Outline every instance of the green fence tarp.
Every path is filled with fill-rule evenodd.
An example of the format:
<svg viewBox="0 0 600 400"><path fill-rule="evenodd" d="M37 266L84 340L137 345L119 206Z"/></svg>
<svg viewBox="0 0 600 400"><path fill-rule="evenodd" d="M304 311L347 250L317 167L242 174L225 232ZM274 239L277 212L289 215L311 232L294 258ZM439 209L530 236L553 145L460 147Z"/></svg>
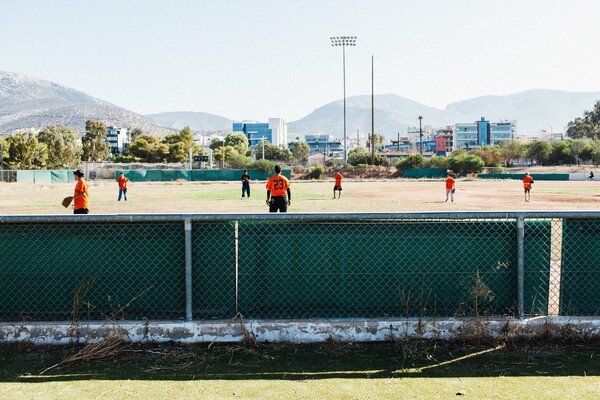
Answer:
<svg viewBox="0 0 600 400"><path fill-rule="evenodd" d="M236 181L240 180L244 170L238 170L148 170L117 170L115 174L115 179L119 177L120 172L124 172L125 176L131 181L173 181L177 180L200 181ZM248 172L252 180L267 180L275 173L267 173L263 171L255 170L249 170ZM284 169L281 174L291 180L291 169Z"/></svg>
<svg viewBox="0 0 600 400"><path fill-rule="evenodd" d="M531 175L534 180L545 181L569 181L569 174L551 173L533 173L529 175ZM478 174L478 178L485 179L509 179L522 180L524 177L524 173L519 174L507 173L500 174Z"/></svg>
<svg viewBox="0 0 600 400"><path fill-rule="evenodd" d="M192 249L193 275L192 280L193 306L194 318L202 319L213 318L230 318L235 315L235 292L236 288L235 281L235 257L234 247L226 245L235 241L235 232L233 223L227 221L223 222L198 222L194 221L192 225L192 234L193 242Z"/></svg>
<svg viewBox="0 0 600 400"><path fill-rule="evenodd" d="M596 220L572 219L564 219L563 226L562 258L560 275L561 279L560 285L561 293L560 311L561 315L576 315L597 316L600 312L600 222Z"/></svg>
<svg viewBox="0 0 600 400"><path fill-rule="evenodd" d="M37 183L52 183L51 175L51 171L47 170L35 170L34 173L34 182Z"/></svg>
<svg viewBox="0 0 600 400"><path fill-rule="evenodd" d="M145 180L148 181L161 181L162 177L162 171L160 170L146 170Z"/></svg>
<svg viewBox="0 0 600 400"><path fill-rule="evenodd" d="M441 168L422 168L420 169L407 169L403 171L403 177L406 178L420 179L423 178L445 178L447 175L447 169Z"/></svg>
<svg viewBox="0 0 600 400"><path fill-rule="evenodd" d="M74 176L72 171L66 170L52 170L51 173L51 182L54 183L64 183L73 182L74 180Z"/></svg>
<svg viewBox="0 0 600 400"><path fill-rule="evenodd" d="M18 184L19 183L33 183L35 182L34 177L34 171L32 170L17 170L16 175Z"/></svg>
<svg viewBox="0 0 600 400"><path fill-rule="evenodd" d="M515 314L517 294L516 253L516 225L512 222L470 222L413 224L346 222L331 230L321 225L331 223L284 221L239 221L240 252L239 269L239 296L240 312L250 318L292 318L300 316L316 318L394 316L419 316L419 310L426 309L427 315L454 316L473 315L475 307L473 295L476 284L483 293L477 304L479 315ZM545 312L548 287L547 271L549 264L549 250L545 252L529 252L527 262L534 266L526 271L529 281L525 290L527 313ZM549 249L549 223L534 227L527 224L528 236L543 243ZM395 237L394 242L382 241L381 237ZM271 240L273 236L278 239L276 244Z"/></svg>
<svg viewBox="0 0 600 400"><path fill-rule="evenodd" d="M0 258L0 320L40 320L70 321L72 317L74 293L79 288L78 302L80 315L93 319L104 320L137 319L181 319L185 317L185 235L180 223L84 223L45 224L0 224L0 241L3 247ZM159 257L151 250L160 249ZM113 254L106 249L114 249Z"/></svg>

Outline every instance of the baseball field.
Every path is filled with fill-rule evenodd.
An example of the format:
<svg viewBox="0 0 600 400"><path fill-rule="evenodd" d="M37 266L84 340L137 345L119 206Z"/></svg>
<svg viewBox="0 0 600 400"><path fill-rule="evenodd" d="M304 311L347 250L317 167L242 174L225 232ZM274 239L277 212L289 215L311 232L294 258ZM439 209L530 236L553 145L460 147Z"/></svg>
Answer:
<svg viewBox="0 0 600 400"><path fill-rule="evenodd" d="M400 180L344 181L341 199L333 200L333 181L292 181L292 204L288 212L409 212L472 211L533 211L600 210L600 181L536 181L531 192L531 203L524 202L522 182L514 180L456 180L455 202L445 202L445 188L443 180ZM90 181L91 210L93 214L174 213L267 213L265 181L252 181L250 199L241 200L241 184L237 182L129 182L128 201L117 202L118 187L116 182L109 180ZM63 198L73 194L75 182L56 184L34 184L0 183L1 202L0 211L1 215L70 214L72 210L63 208L60 203Z"/></svg>
<svg viewBox="0 0 600 400"><path fill-rule="evenodd" d="M106 359L81 361L41 372L59 363L78 349L71 347L39 347L22 344L0 345L0 399L74 399L235 398L254 399L286 397L304 399L326 398L345 399L443 399L459 397L478 399L512 398L535 399L600 398L600 368L596 359L600 349L597 341L573 341L444 343L392 340L388 342L365 344L331 342L310 345L262 344L250 349L240 345L124 345L116 355ZM344 180L341 199L332 199L333 181L292 181L292 204L288 211L297 213L488 211L600 210L600 181L535 181L529 202L524 201L522 182L514 180L456 180L455 202L445 202L444 180ZM114 180L89 181L92 214L184 213L267 213L265 182L252 181L250 199L241 199L241 184L237 182L130 182L127 201L117 201L118 187ZM74 183L32 184L0 183L0 215L69 215L73 209L61 207L61 199L73 194Z"/></svg>

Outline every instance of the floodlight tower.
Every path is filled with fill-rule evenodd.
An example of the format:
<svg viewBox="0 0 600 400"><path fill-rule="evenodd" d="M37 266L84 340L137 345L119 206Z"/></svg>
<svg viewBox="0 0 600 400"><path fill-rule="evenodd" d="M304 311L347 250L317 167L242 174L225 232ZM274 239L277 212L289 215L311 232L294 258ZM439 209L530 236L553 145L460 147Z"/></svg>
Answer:
<svg viewBox="0 0 600 400"><path fill-rule="evenodd" d="M345 47L350 46L356 46L356 36L337 36L333 37L330 37L332 47L336 47L341 46L343 50L343 90L344 98L343 102L344 116L344 165L348 164L347 163L347 139L346 106L346 79L345 64L346 66L345 57Z"/></svg>

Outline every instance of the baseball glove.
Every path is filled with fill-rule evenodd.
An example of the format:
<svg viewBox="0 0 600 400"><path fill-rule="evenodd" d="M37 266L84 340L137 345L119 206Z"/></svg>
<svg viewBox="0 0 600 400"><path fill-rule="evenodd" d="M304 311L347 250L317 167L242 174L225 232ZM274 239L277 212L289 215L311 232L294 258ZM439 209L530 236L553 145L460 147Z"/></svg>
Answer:
<svg viewBox="0 0 600 400"><path fill-rule="evenodd" d="M65 197L62 201L62 206L66 208L68 208L70 205L73 199L73 197L69 196L70 197Z"/></svg>

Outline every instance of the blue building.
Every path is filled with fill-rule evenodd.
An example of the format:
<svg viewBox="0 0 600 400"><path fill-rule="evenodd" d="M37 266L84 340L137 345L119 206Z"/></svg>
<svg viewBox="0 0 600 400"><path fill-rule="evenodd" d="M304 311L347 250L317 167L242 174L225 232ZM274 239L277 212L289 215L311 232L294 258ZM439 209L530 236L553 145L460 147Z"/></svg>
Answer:
<svg viewBox="0 0 600 400"><path fill-rule="evenodd" d="M460 148L469 149L478 148L486 146L498 146L502 141L513 140L516 133L516 121L509 121L491 122L482 117L481 120L471 123L456 123L454 131L454 148Z"/></svg>
<svg viewBox="0 0 600 400"><path fill-rule="evenodd" d="M250 148L254 148L264 140L265 140L277 146L283 145L287 145L287 124L280 118L270 118L268 123L262 123L254 121L246 121L239 123L233 123L232 130L237 133L238 132L245 134L248 139Z"/></svg>

